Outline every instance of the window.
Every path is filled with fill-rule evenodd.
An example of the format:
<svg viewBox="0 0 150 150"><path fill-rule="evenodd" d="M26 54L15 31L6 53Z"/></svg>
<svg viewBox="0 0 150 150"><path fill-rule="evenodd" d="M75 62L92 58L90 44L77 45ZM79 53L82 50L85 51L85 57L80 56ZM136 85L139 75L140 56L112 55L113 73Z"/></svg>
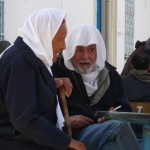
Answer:
<svg viewBox="0 0 150 150"><path fill-rule="evenodd" d="M134 8L135 10L134 6L135 8L134 0L125 0L125 59L127 59L129 55L130 55L134 48Z"/></svg>
<svg viewBox="0 0 150 150"><path fill-rule="evenodd" d="M0 41L4 40L4 4L3 0L0 0Z"/></svg>

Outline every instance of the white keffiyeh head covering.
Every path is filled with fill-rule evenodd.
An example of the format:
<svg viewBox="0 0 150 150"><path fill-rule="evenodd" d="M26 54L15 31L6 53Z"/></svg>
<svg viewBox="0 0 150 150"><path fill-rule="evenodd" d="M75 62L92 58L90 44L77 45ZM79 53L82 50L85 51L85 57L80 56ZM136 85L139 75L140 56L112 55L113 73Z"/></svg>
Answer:
<svg viewBox="0 0 150 150"><path fill-rule="evenodd" d="M18 36L22 37L24 42L31 48L34 53L45 65L50 72L51 73L52 73L50 67L52 64L53 56L52 41L57 32L66 16L66 12L60 9L54 8L46 8L35 12L28 17L23 26L23 27L18 30ZM56 111L58 119L56 126L61 129L61 128L63 125L64 119L62 115L62 113L60 109L59 102L56 109Z"/></svg>
<svg viewBox="0 0 150 150"><path fill-rule="evenodd" d="M97 56L95 64L95 67L93 71L89 73L83 74L81 74L82 77L89 97L90 96L97 90L97 84L98 80L97 78L100 72L104 67L105 66L106 54L106 50L103 38L99 31L96 27L89 25L80 25L78 26L73 27L68 31L66 41L66 48L63 52L64 62L66 67L71 70L75 70L75 69L72 63L71 59L74 55L76 47L80 45L81 46L87 46L92 44L96 44L96 48Z"/></svg>
<svg viewBox="0 0 150 150"><path fill-rule="evenodd" d="M22 37L24 42L30 47L35 54L46 66L49 69L53 62L52 61L53 57L52 40L57 32L62 23L63 19L65 19L66 13L66 12L60 9L56 8L45 8L35 12L28 17L23 26L23 27L18 30L18 36Z"/></svg>

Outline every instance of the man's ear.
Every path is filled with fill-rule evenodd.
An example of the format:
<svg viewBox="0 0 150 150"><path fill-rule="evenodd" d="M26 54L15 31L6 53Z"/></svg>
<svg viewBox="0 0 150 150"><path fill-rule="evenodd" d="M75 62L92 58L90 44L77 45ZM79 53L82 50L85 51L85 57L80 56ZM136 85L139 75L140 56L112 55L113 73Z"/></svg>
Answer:
<svg viewBox="0 0 150 150"><path fill-rule="evenodd" d="M131 64L131 68L132 70L136 68Z"/></svg>

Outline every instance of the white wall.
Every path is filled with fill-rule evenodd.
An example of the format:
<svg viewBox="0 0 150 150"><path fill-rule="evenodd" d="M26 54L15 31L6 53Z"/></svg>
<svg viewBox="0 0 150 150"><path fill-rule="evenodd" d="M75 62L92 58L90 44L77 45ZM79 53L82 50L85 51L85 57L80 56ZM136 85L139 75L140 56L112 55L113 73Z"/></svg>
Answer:
<svg viewBox="0 0 150 150"><path fill-rule="evenodd" d="M95 25L96 19L95 20L96 12L96 8L95 10L96 5L95 0L5 0L5 14L4 18L5 18L4 24L5 22L4 29L5 39L11 42L12 43L16 39L18 27L19 29L23 24L26 17L34 11L45 7L58 7L63 9L67 11L67 25L68 27L79 24L91 24Z"/></svg>
<svg viewBox="0 0 150 150"><path fill-rule="evenodd" d="M117 43L116 45L117 49L117 54L116 52L117 57L115 58L117 58L116 63L117 70L120 74L124 65L124 58L125 52L124 52L125 36L124 38L125 32L125 24L124 26L125 20L125 0L118 0L117 3L118 1L117 6L117 41L116 39Z"/></svg>
<svg viewBox="0 0 150 150"><path fill-rule="evenodd" d="M36 10L40 8L49 7L54 7L58 6L58 1L56 0L42 0L42 2L41 4L41 0L5 0L5 11L4 15L5 20L4 23L5 23L4 27L5 39L11 42L11 43L16 39L17 33L17 29L21 27L23 24L26 17L31 13Z"/></svg>
<svg viewBox="0 0 150 150"><path fill-rule="evenodd" d="M135 25L134 36L134 43L138 40L142 41L147 40L150 36L150 0L135 0L135 19L134 23L135 21L134 27Z"/></svg>
<svg viewBox="0 0 150 150"><path fill-rule="evenodd" d="M67 17L67 21L69 22L67 22L69 27L72 26L80 24L88 24L95 25L96 23L96 13L97 7L96 9L96 4L95 0L64 0L63 3L62 8L68 12Z"/></svg>

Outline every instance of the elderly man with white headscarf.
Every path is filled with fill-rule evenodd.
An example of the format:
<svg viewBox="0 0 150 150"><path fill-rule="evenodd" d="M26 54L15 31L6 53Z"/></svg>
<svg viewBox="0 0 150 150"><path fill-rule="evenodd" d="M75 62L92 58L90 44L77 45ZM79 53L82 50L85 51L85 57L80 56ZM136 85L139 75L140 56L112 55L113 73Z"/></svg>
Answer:
<svg viewBox="0 0 150 150"><path fill-rule="evenodd" d="M18 36L13 45L12 45L1 54L0 59L0 149L3 150L65 150L69 147L78 150L86 150L85 145L81 142L74 140L61 129L63 125L63 118L57 97L57 87L64 85L66 89L66 96L70 96L72 87L71 82L69 85L69 79L58 79L55 81L50 68L57 58L58 54L62 52L65 48L65 39L67 31L65 20L66 12L60 9L52 8L46 8L35 12L28 17L23 26L23 27L18 30Z"/></svg>
<svg viewBox="0 0 150 150"><path fill-rule="evenodd" d="M114 108L121 105L120 111L132 111L127 98L124 94L123 84L122 83L121 78L117 72L115 67L106 62L106 50L104 42L102 37L99 31L94 26L86 25L80 25L71 28L68 32L66 40L66 48L60 56L57 62L52 67L53 75L56 77L69 77L73 85L73 91L70 97L67 98L68 109L70 116L70 121L73 133L73 137L80 141L84 142L88 150L119 150L117 149L124 150L139 150L140 148L134 133L131 127L128 123L124 123L120 121L111 120L107 121L102 118L95 118L95 113L100 110L106 111L111 110L112 112Z"/></svg>

